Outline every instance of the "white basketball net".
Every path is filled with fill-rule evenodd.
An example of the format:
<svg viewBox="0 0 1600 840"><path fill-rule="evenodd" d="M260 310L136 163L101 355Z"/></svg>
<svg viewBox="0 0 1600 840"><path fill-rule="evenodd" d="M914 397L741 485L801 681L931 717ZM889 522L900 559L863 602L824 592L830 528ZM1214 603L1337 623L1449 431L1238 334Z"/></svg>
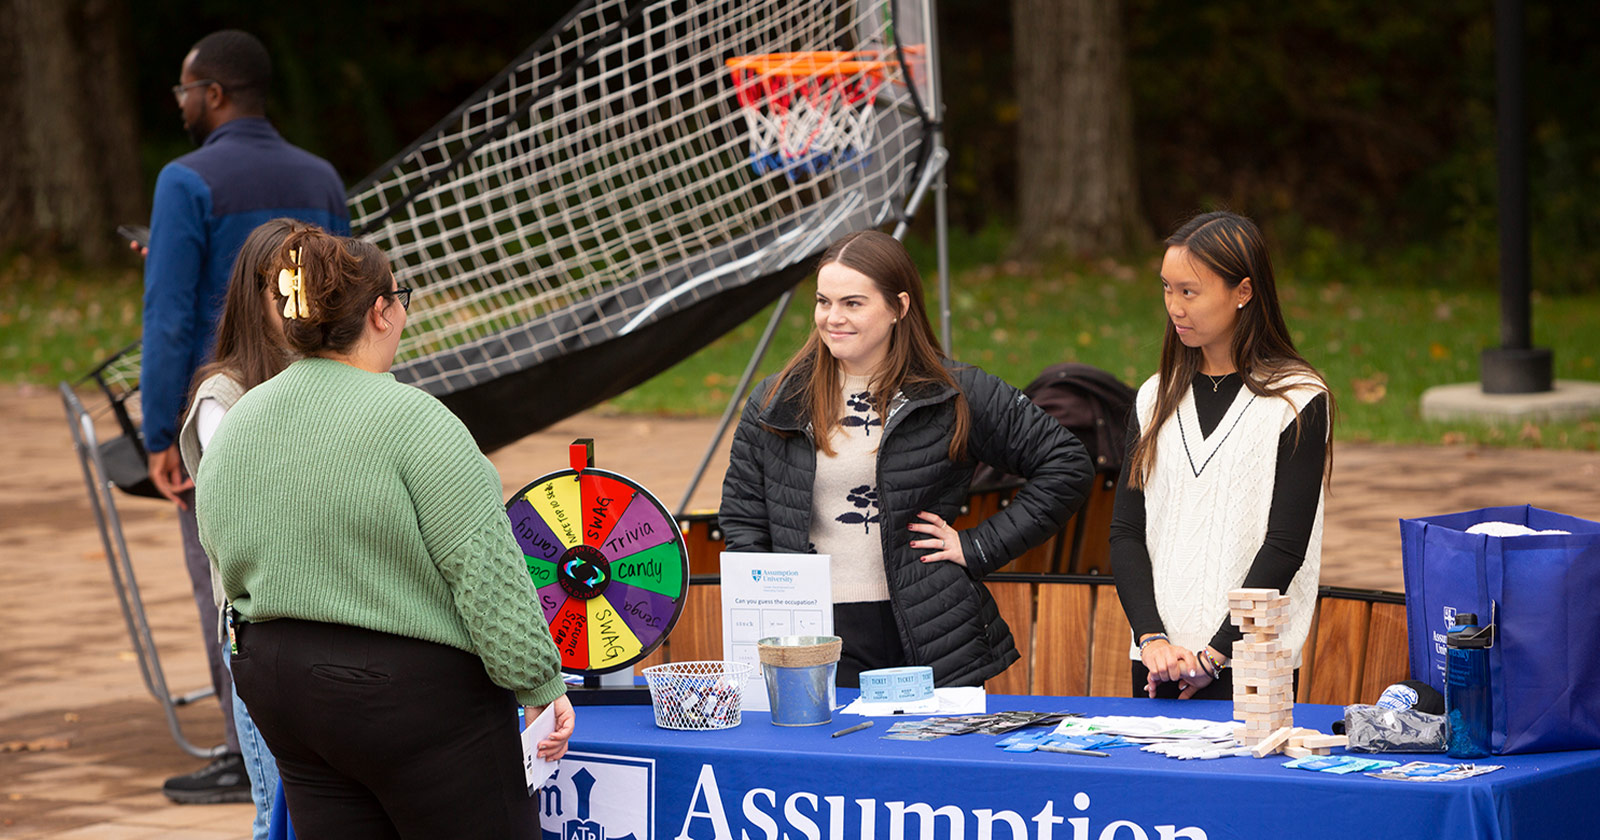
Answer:
<svg viewBox="0 0 1600 840"><path fill-rule="evenodd" d="M782 171L792 178L802 174L815 174L837 166L865 164L874 138L873 106L883 78L873 71L847 74L824 71L815 75L788 75L738 67L733 71L739 100L748 128L750 164L757 173Z"/></svg>

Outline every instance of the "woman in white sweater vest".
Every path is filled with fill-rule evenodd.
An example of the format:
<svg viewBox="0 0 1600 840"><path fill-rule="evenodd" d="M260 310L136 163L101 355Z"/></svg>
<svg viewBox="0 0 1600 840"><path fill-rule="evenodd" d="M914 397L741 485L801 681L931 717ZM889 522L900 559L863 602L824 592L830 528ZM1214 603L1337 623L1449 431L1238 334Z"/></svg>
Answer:
<svg viewBox="0 0 1600 840"><path fill-rule="evenodd" d="M1272 267L1259 228L1250 220L1229 212L1211 212L1190 219L1168 238L1161 274L1167 322L1158 373L1141 386L1130 423L1129 449L1118 490L1111 533L1112 561L1121 600L1133 630L1131 689L1134 696L1228 699L1233 695L1229 658L1241 632L1230 623L1226 592L1241 587L1278 589L1291 597L1291 616L1284 633L1297 667L1316 601L1323 517L1322 496L1331 465L1331 399L1324 379L1295 350L1279 306Z"/></svg>

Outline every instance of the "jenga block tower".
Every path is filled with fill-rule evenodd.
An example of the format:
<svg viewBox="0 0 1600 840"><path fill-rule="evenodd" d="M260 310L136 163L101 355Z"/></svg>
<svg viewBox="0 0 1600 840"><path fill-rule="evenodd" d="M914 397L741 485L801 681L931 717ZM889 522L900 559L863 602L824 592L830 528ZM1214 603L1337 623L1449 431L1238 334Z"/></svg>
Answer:
<svg viewBox="0 0 1600 840"><path fill-rule="evenodd" d="M1234 693L1234 716L1245 724L1235 729L1235 738L1243 744L1260 745L1280 730L1293 725L1293 672L1291 655L1279 636L1281 626L1287 623L1290 599L1276 590L1264 589L1235 589L1228 593L1231 619L1244 633L1243 639L1234 646L1232 661ZM1281 741L1264 754L1274 753L1282 748Z"/></svg>

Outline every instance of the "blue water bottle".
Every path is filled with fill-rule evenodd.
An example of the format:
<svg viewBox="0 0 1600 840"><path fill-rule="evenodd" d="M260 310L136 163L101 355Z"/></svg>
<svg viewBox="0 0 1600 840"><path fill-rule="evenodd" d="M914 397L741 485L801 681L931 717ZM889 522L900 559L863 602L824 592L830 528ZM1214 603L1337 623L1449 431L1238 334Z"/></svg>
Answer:
<svg viewBox="0 0 1600 840"><path fill-rule="evenodd" d="M1456 758L1476 758L1489 756L1492 715L1492 698L1488 658L1488 650L1492 640L1493 626L1477 627L1477 615L1470 613L1457 613L1447 635L1446 706L1450 730L1448 754Z"/></svg>

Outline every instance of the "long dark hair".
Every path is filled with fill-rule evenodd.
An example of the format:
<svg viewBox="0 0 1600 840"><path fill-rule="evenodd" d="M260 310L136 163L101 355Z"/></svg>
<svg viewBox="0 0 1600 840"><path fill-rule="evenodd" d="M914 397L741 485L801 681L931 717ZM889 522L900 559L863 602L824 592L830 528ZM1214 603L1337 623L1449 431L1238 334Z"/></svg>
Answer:
<svg viewBox="0 0 1600 840"><path fill-rule="evenodd" d="M955 423L948 453L952 461L963 460L970 421L969 405L943 363L946 357L928 321L920 275L903 245L891 236L871 229L849 234L829 247L818 262L818 269L836 263L867 276L892 309L903 292L909 297L908 311L891 326L887 356L870 382L873 404L886 413L891 400L907 386L928 383L957 388ZM828 455L834 454L828 439L840 424L842 383L838 364L815 328L806 342L785 365L767 396L767 406L793 380L808 411L817 447Z"/></svg>
<svg viewBox="0 0 1600 840"><path fill-rule="evenodd" d="M287 238L294 233L322 230L314 225L289 218L279 218L263 223L247 236L235 261L218 328L212 361L199 369L194 380L194 388L216 373L226 373L248 391L279 373L289 364L291 353L276 324L277 314L272 309L281 311L282 301L277 289L278 254Z"/></svg>
<svg viewBox="0 0 1600 840"><path fill-rule="evenodd" d="M1237 314L1230 347L1231 359L1245 386L1254 394L1285 399L1293 384L1281 384L1286 377L1299 374L1317 380L1326 394L1330 430L1333 422L1333 399L1324 378L1297 352L1282 316L1271 262L1259 227L1249 219L1225 210L1199 214L1178 227L1165 241L1167 248L1186 247L1189 257L1219 276L1231 290L1249 278L1253 295ZM1174 413L1199 370L1203 358L1201 349L1183 345L1170 318L1166 322L1159 369L1159 389L1152 418L1144 427L1132 455L1129 480L1132 487L1143 487L1155 464L1157 449L1155 439L1159 430ZM1324 482L1331 482L1332 446L1325 457ZM1296 444L1301 430L1298 413L1295 418Z"/></svg>
<svg viewBox="0 0 1600 840"><path fill-rule="evenodd" d="M349 352L363 336L366 313L378 297L391 291L392 274L387 257L379 248L363 240L332 235L318 229L291 234L279 249L278 268L295 268L289 253L298 253L308 310L305 316L284 320L284 333L290 347L307 356Z"/></svg>

